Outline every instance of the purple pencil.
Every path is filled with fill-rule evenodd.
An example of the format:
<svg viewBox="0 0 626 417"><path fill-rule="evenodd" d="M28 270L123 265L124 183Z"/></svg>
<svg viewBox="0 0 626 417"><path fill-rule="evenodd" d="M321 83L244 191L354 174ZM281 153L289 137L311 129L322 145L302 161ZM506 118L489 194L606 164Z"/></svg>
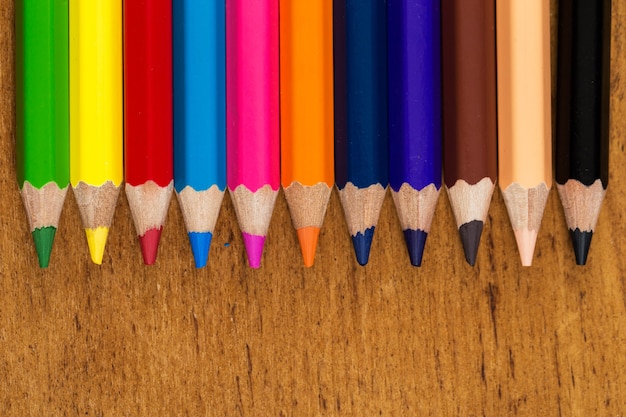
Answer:
<svg viewBox="0 0 626 417"><path fill-rule="evenodd" d="M389 114L389 178L393 197L404 234L411 263L414 267L421 265L425 242L430 229L442 181L441 143L442 139L441 112L441 91L440 0L388 0L388 92Z"/></svg>

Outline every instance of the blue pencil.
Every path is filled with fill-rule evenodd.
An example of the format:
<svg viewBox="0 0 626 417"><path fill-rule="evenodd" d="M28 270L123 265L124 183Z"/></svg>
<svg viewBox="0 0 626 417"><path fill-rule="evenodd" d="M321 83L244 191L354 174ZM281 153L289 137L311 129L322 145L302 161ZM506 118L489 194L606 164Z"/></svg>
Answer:
<svg viewBox="0 0 626 417"><path fill-rule="evenodd" d="M174 40L173 44L174 66L174 178L176 191L187 229L196 266L200 268L206 265L210 245L226 185L225 76L225 4L223 0L181 0L173 2Z"/></svg>
<svg viewBox="0 0 626 417"><path fill-rule="evenodd" d="M432 221L442 181L442 166L441 143L442 139L441 88L440 0L388 0L388 18L389 158L389 178L393 196L404 234L412 265L420 267L425 243Z"/></svg>
<svg viewBox="0 0 626 417"><path fill-rule="evenodd" d="M387 91L387 73L386 69L387 49L387 17L386 2L382 0L335 0L334 6L335 112L335 167L336 181L358 263L362 265L367 264L373 235L388 184Z"/></svg>

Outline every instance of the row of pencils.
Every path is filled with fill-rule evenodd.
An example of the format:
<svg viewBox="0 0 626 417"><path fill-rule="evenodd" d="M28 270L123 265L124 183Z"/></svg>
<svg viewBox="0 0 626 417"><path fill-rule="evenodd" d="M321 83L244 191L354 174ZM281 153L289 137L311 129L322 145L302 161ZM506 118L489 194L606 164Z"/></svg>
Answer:
<svg viewBox="0 0 626 417"><path fill-rule="evenodd" d="M387 186L391 189L412 264L419 267L444 178L468 264L474 265L494 187L498 182L507 207L523 265L530 265L554 171L578 263L584 265L608 181L610 0L559 0L556 142L554 159L552 149L549 1L543 0L21 0L15 1L16 48L16 144L18 181L41 267L47 267L66 193L70 184L78 204L92 260L101 263L120 188L123 181L145 264L155 263L160 236L174 189L182 211L197 268L205 265L225 189L230 190L251 268L258 268L276 197L282 184L305 264L311 267L332 186L337 186L358 263L365 266Z"/></svg>

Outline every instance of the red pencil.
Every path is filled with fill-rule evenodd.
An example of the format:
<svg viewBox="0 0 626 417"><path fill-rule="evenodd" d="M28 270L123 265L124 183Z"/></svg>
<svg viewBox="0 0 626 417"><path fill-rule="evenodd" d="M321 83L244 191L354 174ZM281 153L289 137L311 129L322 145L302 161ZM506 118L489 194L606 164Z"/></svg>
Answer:
<svg viewBox="0 0 626 417"><path fill-rule="evenodd" d="M138 1L124 1L124 90L125 134L125 188L145 264L155 263L161 231L166 217L173 188L172 91L172 9L171 0L152 0L148 2Z"/></svg>

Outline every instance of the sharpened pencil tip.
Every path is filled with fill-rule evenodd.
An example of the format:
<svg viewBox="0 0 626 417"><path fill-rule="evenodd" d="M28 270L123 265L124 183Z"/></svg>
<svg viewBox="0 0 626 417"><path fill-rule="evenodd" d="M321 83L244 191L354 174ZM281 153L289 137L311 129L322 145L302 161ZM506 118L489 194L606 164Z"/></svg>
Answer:
<svg viewBox="0 0 626 417"><path fill-rule="evenodd" d="M375 227L367 228L363 234L359 232L354 236L352 236L353 245L355 252L356 258L359 265L364 266L368 263L371 245L373 238Z"/></svg>
<svg viewBox="0 0 626 417"><path fill-rule="evenodd" d="M156 229L151 229L147 230L143 236L139 236L138 238L145 266L146 265L151 265L155 263L157 256L159 243L162 230L162 227Z"/></svg>
<svg viewBox="0 0 626 417"><path fill-rule="evenodd" d="M49 227L37 228L32 232L32 234L38 258L39 266L42 268L47 268L49 264L53 243L56 231L56 228L52 226L47 226Z"/></svg>
<svg viewBox="0 0 626 417"><path fill-rule="evenodd" d="M265 236L260 236L249 234L244 232L242 233L244 244L246 249L248 260L250 267L255 269L260 268L263 251L265 239Z"/></svg>
<svg viewBox="0 0 626 417"><path fill-rule="evenodd" d="M98 227L91 229L92 228L85 229L87 240L92 262L99 265L102 263L103 256L107 241L109 228L107 227Z"/></svg>
<svg viewBox="0 0 626 417"><path fill-rule="evenodd" d="M408 229L403 231L408 252L411 264L414 266L421 267L422 259L426 241L428 234L421 230L414 230Z"/></svg>
<svg viewBox="0 0 626 417"><path fill-rule="evenodd" d="M208 232L189 232L188 235L193 255L196 268L201 268L206 266L210 247L212 239L212 233Z"/></svg>
<svg viewBox="0 0 626 417"><path fill-rule="evenodd" d="M302 254L303 258L304 265L307 267L312 267L314 263L318 239L320 231L320 228L311 226L297 229L297 233Z"/></svg>
<svg viewBox="0 0 626 417"><path fill-rule="evenodd" d="M474 220L464 224L459 228L459 232L463 247L466 260L469 265L474 266L476 262L478 249L483 228L483 222L478 220Z"/></svg>
<svg viewBox="0 0 626 417"><path fill-rule="evenodd" d="M593 235L593 231L582 231L577 228L574 230L570 230L570 234L573 246L576 262L577 265L585 265L587 261L587 258L591 242Z"/></svg>
<svg viewBox="0 0 626 417"><path fill-rule="evenodd" d="M535 246L538 232L534 230L529 230L524 228L515 230L514 231L522 266L531 266L532 264Z"/></svg>

